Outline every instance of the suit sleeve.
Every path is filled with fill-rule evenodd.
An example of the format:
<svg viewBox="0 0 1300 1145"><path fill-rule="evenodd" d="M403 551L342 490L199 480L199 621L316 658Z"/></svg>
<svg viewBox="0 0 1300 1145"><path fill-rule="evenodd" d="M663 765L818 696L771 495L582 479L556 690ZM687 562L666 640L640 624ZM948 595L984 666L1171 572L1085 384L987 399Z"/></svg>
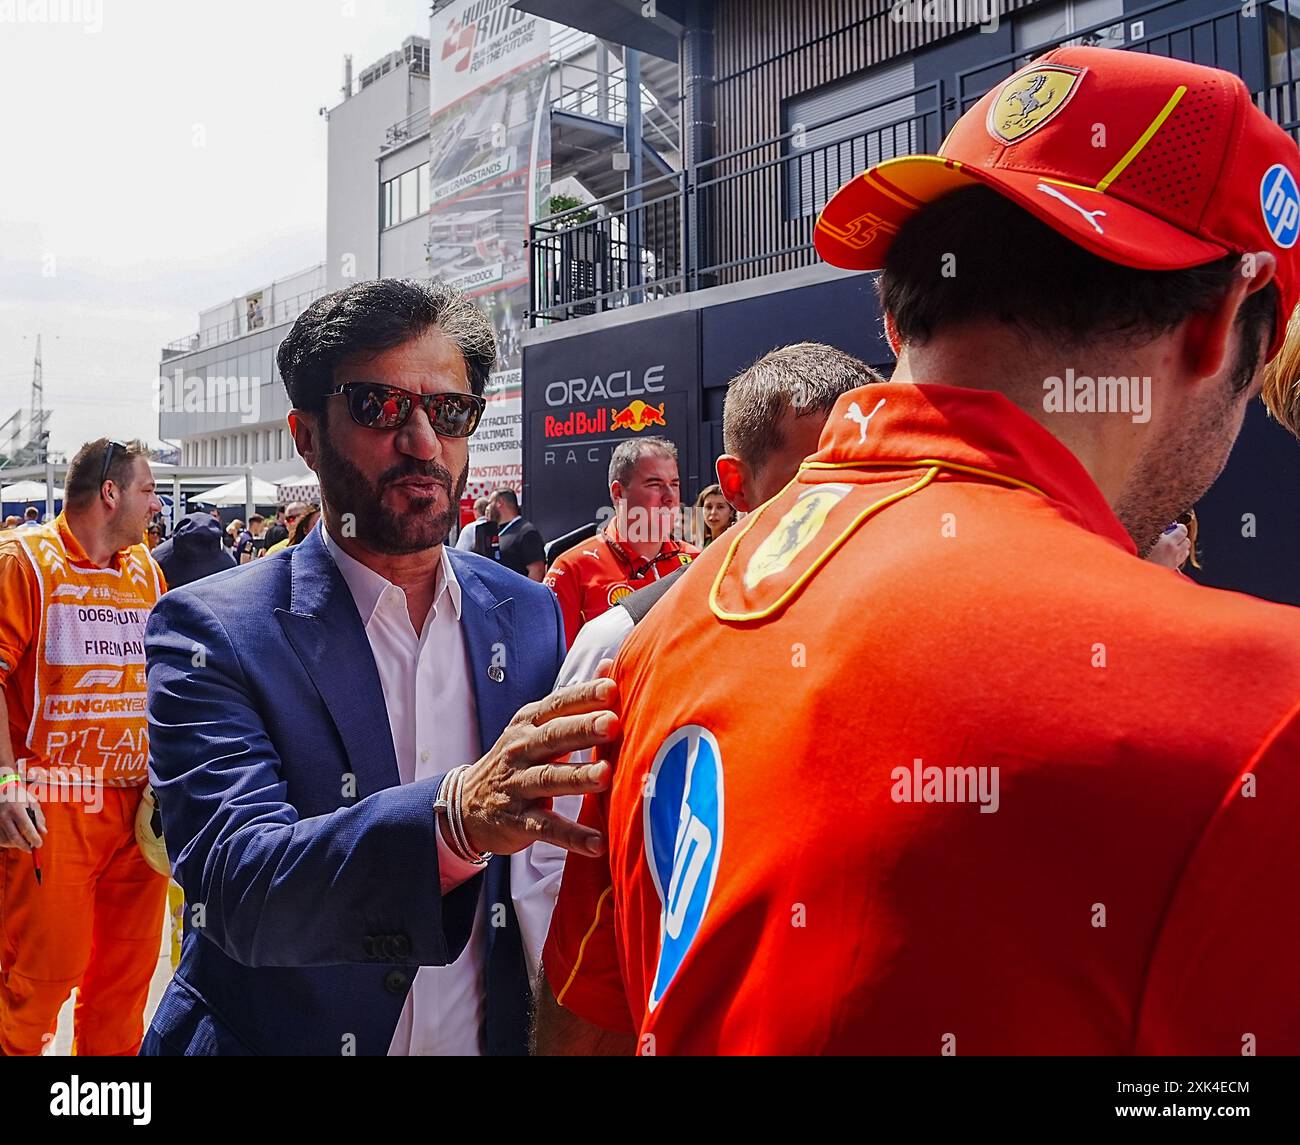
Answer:
<svg viewBox="0 0 1300 1145"><path fill-rule="evenodd" d="M1300 1055L1300 992L1296 988L1296 956L1300 949L1300 917L1296 910L1296 887L1300 885L1300 838L1295 829L1300 800L1300 711L1297 707L1270 738L1229 791L1192 854L1173 897L1150 962L1135 1052L1160 1055L1242 1055L1248 1043L1260 1055Z"/></svg>
<svg viewBox="0 0 1300 1145"><path fill-rule="evenodd" d="M201 599L185 591L166 595L152 611L146 630L150 773L162 809L168 853L191 906L202 905L202 934L243 965L294 967L375 962L441 966L456 960L468 939L480 889L480 876L441 896L433 804L441 776L384 790L327 814L302 819L292 802L278 756L257 709L237 653L220 621Z"/></svg>
<svg viewBox="0 0 1300 1145"><path fill-rule="evenodd" d="M614 920L613 890L607 854L593 859L572 852L567 855L557 904L543 953L543 966L555 1001L588 1022L612 1032L635 1033L637 1028L629 1009L620 968ZM607 794L585 796L580 821L607 836Z"/></svg>
<svg viewBox="0 0 1300 1145"><path fill-rule="evenodd" d="M581 587L576 567L562 556L554 563L544 579L544 583L550 588L557 598L563 620L566 647L572 647L581 626Z"/></svg>

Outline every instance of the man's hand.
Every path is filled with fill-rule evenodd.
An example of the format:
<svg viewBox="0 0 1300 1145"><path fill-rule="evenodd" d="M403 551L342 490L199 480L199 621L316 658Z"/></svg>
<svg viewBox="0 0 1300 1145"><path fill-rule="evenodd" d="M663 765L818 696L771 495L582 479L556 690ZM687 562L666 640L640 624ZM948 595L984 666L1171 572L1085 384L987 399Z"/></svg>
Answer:
<svg viewBox="0 0 1300 1145"><path fill-rule="evenodd" d="M43 812L39 802L20 781L7 783L0 787L0 848L11 848L29 852L43 845L43 835L48 833ZM0 779L16 772L0 769ZM36 820L35 826L28 812L30 808Z"/></svg>
<svg viewBox="0 0 1300 1145"><path fill-rule="evenodd" d="M491 750L465 772L461 796L464 829L471 847L480 852L510 855L540 840L593 857L603 853L604 841L598 832L555 814L550 808L551 797L604 791L609 785L613 768L606 762L574 765L552 762L572 752L612 742L619 733L617 684L611 679L600 679L557 690L542 700L525 706L516 714Z"/></svg>
<svg viewBox="0 0 1300 1145"><path fill-rule="evenodd" d="M1153 545L1146 558L1150 562L1177 570L1187 561L1191 554L1192 545L1187 527L1179 522L1169 527Z"/></svg>

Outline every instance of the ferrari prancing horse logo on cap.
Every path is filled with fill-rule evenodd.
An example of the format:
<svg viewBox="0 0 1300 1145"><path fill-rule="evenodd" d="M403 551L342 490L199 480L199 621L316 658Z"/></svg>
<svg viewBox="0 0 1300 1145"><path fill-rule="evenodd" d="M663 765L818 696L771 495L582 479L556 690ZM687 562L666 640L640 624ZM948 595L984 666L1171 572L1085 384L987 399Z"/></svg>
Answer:
<svg viewBox="0 0 1300 1145"><path fill-rule="evenodd" d="M1057 64L1046 64L1033 67L1014 76L1004 84L989 108L986 121L988 132L1001 142L1008 144L1015 143L1042 127L1058 114L1073 95L1086 69Z"/></svg>

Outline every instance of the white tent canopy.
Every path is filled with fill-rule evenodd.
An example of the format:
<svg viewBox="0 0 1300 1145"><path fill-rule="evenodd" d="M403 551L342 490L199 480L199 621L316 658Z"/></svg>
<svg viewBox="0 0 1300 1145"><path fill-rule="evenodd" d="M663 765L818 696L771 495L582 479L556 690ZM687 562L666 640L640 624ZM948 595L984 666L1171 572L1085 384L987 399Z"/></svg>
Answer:
<svg viewBox="0 0 1300 1145"><path fill-rule="evenodd" d="M292 475L278 479L275 483L278 486L290 486L294 487L311 486L319 486L319 477L315 472L309 471L304 474Z"/></svg>
<svg viewBox="0 0 1300 1145"><path fill-rule="evenodd" d="M41 482L27 480L4 486L0 494L0 500L7 503L14 502L29 502L44 501L46 497L46 485ZM56 486L53 490L53 496L55 500L62 500L64 496L64 490Z"/></svg>
<svg viewBox="0 0 1300 1145"><path fill-rule="evenodd" d="M223 506L241 506L246 504L247 494L247 483L245 478L240 478L226 484L189 497L190 502L204 505ZM273 505L277 503L277 491L275 486L266 481L254 478L252 482L252 501L254 505Z"/></svg>

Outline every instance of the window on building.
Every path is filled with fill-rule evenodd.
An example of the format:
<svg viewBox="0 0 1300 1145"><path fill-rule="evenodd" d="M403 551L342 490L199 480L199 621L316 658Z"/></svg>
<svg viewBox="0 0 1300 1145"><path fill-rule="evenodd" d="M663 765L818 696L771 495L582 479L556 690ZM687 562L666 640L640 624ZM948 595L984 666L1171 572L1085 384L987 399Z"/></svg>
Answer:
<svg viewBox="0 0 1300 1145"><path fill-rule="evenodd" d="M917 115L914 70L911 59L889 63L825 88L788 99L783 106L783 131L793 134L783 143L787 220L817 214L839 187L862 170L885 159L937 148L941 140L925 138L926 117Z"/></svg>
<svg viewBox="0 0 1300 1145"><path fill-rule="evenodd" d="M1123 48L1125 41L1123 0L1064 0L1064 2L1041 7L1015 16L1013 26L1015 49L1029 53L1018 63L1024 63L1047 48L1063 43L1100 47ZM1070 39L1071 33L1105 25L1086 35Z"/></svg>
<svg viewBox="0 0 1300 1145"><path fill-rule="evenodd" d="M430 190L429 186L430 166L427 162L381 184L381 205L384 229L402 224L428 211Z"/></svg>
<svg viewBox="0 0 1300 1145"><path fill-rule="evenodd" d="M1274 85L1290 84L1300 81L1300 0L1271 0L1266 9L1267 38L1269 61L1269 84Z"/></svg>

